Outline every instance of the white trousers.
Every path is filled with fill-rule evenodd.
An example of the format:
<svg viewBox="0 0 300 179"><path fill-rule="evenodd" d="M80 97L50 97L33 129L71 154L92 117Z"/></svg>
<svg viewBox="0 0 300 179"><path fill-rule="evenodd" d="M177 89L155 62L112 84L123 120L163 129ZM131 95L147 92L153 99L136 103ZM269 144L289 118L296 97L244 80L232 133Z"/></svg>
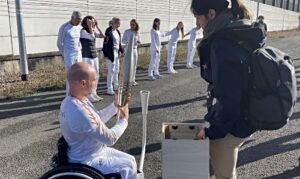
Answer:
<svg viewBox="0 0 300 179"><path fill-rule="evenodd" d="M92 95L97 95L97 89L99 78L99 61L98 57L94 58L85 58L81 59L84 60L82 61L89 64L96 70L97 76L96 88L93 90Z"/></svg>
<svg viewBox="0 0 300 179"><path fill-rule="evenodd" d="M193 63L194 57L196 50L196 48L189 44L188 46L188 50L187 59L186 65L191 66Z"/></svg>
<svg viewBox="0 0 300 179"><path fill-rule="evenodd" d="M72 65L78 62L82 62L81 54L80 52L80 57L77 58L77 59L74 57L64 58L64 63L65 61L64 65L66 73L67 73L69 69L70 69ZM67 79L66 81L66 96L68 96L70 88L68 81Z"/></svg>
<svg viewBox="0 0 300 179"><path fill-rule="evenodd" d="M122 179L137 179L137 165L134 157L128 154L109 147L105 147L101 152L101 156L97 157L93 160L90 162L86 164L99 170L104 174L116 173L120 173Z"/></svg>
<svg viewBox="0 0 300 179"><path fill-rule="evenodd" d="M173 66L175 59L176 54L177 44L168 44L168 56L167 63L168 71L171 72L169 71L174 71L174 67Z"/></svg>
<svg viewBox="0 0 300 179"><path fill-rule="evenodd" d="M160 75L159 71L160 59L160 54L161 56L160 52L158 53L157 54L156 50L152 49L150 51L151 58L148 69L148 76L153 76L153 71L155 75Z"/></svg>
<svg viewBox="0 0 300 179"><path fill-rule="evenodd" d="M119 81L118 83L119 66L119 57L118 50L116 49L114 49L114 62L112 62L108 59L106 59L108 71L107 78L107 90L109 91L113 91L113 83L116 86L118 86Z"/></svg>
<svg viewBox="0 0 300 179"><path fill-rule="evenodd" d="M82 62L82 55L80 50L79 52L68 54L68 53L66 54L65 52L64 57L64 63L65 69L69 69L72 65L78 62Z"/></svg>
<svg viewBox="0 0 300 179"><path fill-rule="evenodd" d="M134 48L133 51L134 64L134 68L133 81L135 81L136 77L136 73L138 61L138 52L137 48Z"/></svg>

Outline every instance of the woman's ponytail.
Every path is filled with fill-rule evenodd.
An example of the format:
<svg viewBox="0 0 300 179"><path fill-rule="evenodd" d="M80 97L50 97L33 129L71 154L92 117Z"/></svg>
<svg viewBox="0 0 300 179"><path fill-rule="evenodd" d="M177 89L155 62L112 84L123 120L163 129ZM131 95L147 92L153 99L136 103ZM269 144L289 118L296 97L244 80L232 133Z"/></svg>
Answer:
<svg viewBox="0 0 300 179"><path fill-rule="evenodd" d="M246 7L241 1L242 0L231 0L231 8L233 13L237 19L251 19L251 14L250 12Z"/></svg>

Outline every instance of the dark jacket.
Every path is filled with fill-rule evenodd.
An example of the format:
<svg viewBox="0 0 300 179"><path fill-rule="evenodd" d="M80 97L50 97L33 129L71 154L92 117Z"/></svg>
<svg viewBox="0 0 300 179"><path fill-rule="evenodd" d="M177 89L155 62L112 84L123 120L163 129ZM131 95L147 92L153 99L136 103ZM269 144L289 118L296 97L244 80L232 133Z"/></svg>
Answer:
<svg viewBox="0 0 300 179"><path fill-rule="evenodd" d="M257 21L252 24L254 27L259 27L262 28L266 33L268 31L267 26L267 24L265 22L261 21Z"/></svg>
<svg viewBox="0 0 300 179"><path fill-rule="evenodd" d="M260 47L264 38L261 30L257 28L255 30L250 26L249 26L238 29L225 29L202 41L198 48L198 52L200 55L201 77L214 86L214 97L216 98L216 102L208 111L205 117L206 121L210 122L210 127L205 129L206 136L213 140L225 137L229 133L236 137L245 138L249 136L255 131L250 128L244 118L243 108L244 90L245 81L244 74L244 61L250 58L250 53L241 46L234 42L226 38L230 35L237 37L243 41L253 44L256 48ZM255 34L258 30L259 32Z"/></svg>
<svg viewBox="0 0 300 179"><path fill-rule="evenodd" d="M105 34L105 38L103 42L103 48L102 50L104 54L104 57L108 58L110 61L114 62L114 58L113 45L113 40L112 27L110 27L106 29ZM120 37L120 40L119 44L120 44L119 48L119 52L123 53L124 51L124 50L121 45L121 34L119 30L117 28L117 31Z"/></svg>

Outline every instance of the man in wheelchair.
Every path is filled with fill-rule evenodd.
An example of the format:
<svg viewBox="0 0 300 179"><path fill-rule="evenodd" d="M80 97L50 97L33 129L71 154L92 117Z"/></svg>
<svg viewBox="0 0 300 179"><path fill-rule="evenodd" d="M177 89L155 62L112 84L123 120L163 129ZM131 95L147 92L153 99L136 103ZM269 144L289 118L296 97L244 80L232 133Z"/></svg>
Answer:
<svg viewBox="0 0 300 179"><path fill-rule="evenodd" d="M61 131L68 145L67 155L69 163L81 163L95 168L104 174L115 173L119 173L122 179L137 179L137 165L134 157L128 154L109 147L110 146L114 145L125 130L128 124L129 113L128 104L131 100L130 94L126 100L128 101L124 107L117 106L117 94L114 102L102 110L98 111L88 99L88 97L92 92L95 87L97 78L96 75L96 71L89 64L83 63L75 63L70 69L67 75L67 79L70 85L70 91L68 96L63 101L61 105L59 118ZM108 128L105 124L109 119L116 115L119 110L120 115L116 123L112 128Z"/></svg>

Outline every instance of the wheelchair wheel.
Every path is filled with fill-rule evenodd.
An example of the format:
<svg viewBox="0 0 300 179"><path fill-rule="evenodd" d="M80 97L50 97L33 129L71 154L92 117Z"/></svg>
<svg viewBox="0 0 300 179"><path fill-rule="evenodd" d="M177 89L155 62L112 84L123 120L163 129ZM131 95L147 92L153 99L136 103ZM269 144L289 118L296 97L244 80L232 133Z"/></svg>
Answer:
<svg viewBox="0 0 300 179"><path fill-rule="evenodd" d="M43 175L40 179L106 179L102 173L95 169L89 166L81 164L69 164L67 165L54 168Z"/></svg>

